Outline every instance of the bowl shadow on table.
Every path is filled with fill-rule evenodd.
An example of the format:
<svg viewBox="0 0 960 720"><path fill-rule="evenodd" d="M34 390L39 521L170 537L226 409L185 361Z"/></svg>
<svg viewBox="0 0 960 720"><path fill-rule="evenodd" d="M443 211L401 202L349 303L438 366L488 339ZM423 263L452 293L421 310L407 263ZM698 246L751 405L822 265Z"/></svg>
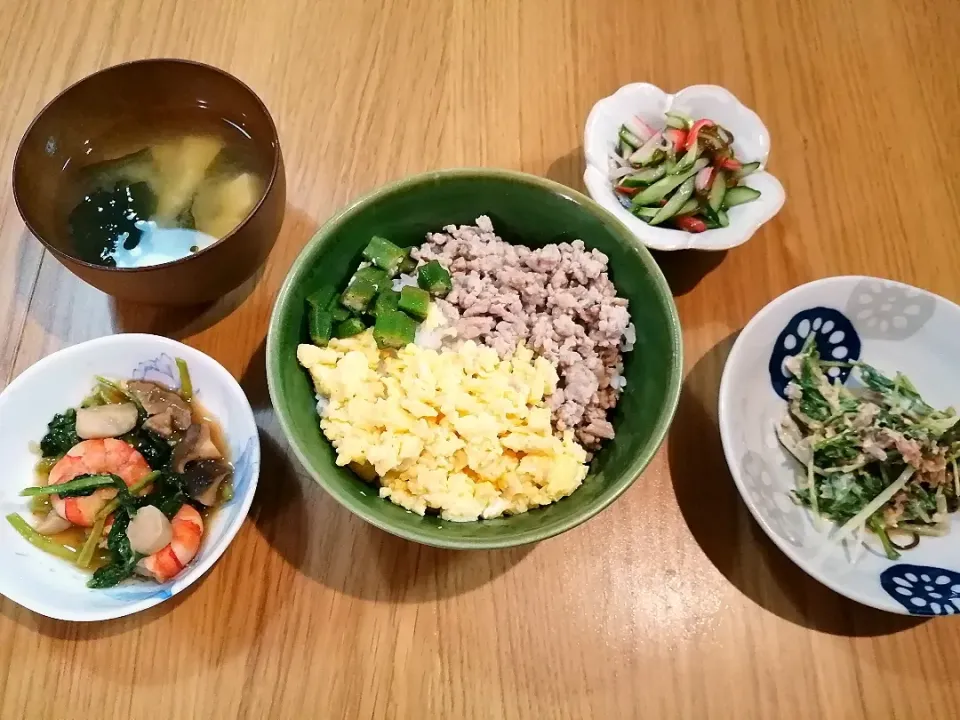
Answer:
<svg viewBox="0 0 960 720"><path fill-rule="evenodd" d="M143 305L110 298L110 309L114 329L123 332L138 332L162 335L175 339L181 339L200 333L221 321L241 306L259 285L271 256L275 255L283 241L297 248L301 247L317 230L316 222L299 209L288 204L285 209L284 219L278 240L268 257L252 276L239 286L216 301L194 306L163 306Z"/></svg>
<svg viewBox="0 0 960 720"><path fill-rule="evenodd" d="M585 161L583 147L579 146L573 150L552 162L546 171L547 178L567 186L584 194L588 194L583 179L583 175L585 168Z"/></svg>
<svg viewBox="0 0 960 720"><path fill-rule="evenodd" d="M679 297L688 293L696 287L703 278L719 266L727 254L726 250L711 252L695 250L684 250L669 252L651 250L651 254L663 273L674 297Z"/></svg>
<svg viewBox="0 0 960 720"><path fill-rule="evenodd" d="M782 553L753 519L740 497L726 464L717 422L717 397L722 368L736 337L736 332L713 347L694 367L684 382L677 412L668 439L668 459L675 495L683 517L700 548L721 573L745 595L760 606L790 622L810 629L841 636L877 636L895 633L921 624L925 619L888 613L855 603L814 580Z"/></svg>
<svg viewBox="0 0 960 720"><path fill-rule="evenodd" d="M517 564L533 549L534 545L484 552L455 551L428 547L393 536L367 523L341 506L317 484L300 465L284 438L271 408L266 381L264 344L257 350L240 382L257 415L261 441L261 478L250 514L259 532L284 560L305 576L337 592L366 600L405 603L429 602L466 593L494 580ZM317 426L317 442L325 442Z"/></svg>

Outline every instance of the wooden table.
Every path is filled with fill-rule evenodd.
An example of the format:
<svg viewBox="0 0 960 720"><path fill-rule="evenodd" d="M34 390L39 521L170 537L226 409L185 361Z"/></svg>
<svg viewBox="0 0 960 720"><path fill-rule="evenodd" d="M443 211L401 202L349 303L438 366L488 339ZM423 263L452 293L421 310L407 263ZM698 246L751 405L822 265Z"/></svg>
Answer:
<svg viewBox="0 0 960 720"><path fill-rule="evenodd" d="M922 622L860 607L812 581L778 552L749 517L725 468L716 426L717 382L734 334L767 301L796 284L831 274L865 273L900 279L960 301L960 141L954 128L960 113L960 4L953 0L742 0L738 2L579 0L144 0L5 0L0 7L0 324L0 384L57 348L114 332L151 331L178 337L215 357L241 380L257 412L265 451L261 485L250 519L218 566L188 592L143 614L93 626L55 622L0 601L0 717L7 718L739 718L948 718L960 716L960 623L942 620ZM673 89L701 82L723 84L760 113L774 137L771 167L788 190L787 206L747 245L725 254L660 256L683 321L687 367L680 409L666 445L637 484L599 519L539 546L488 553L442 552L394 539L353 517L315 486L290 456L269 405L264 376L264 337L272 301L291 261L318 226L356 195L395 178L438 167L477 165L522 169L581 188L583 122L595 100L636 79ZM289 204L281 237L259 280L207 311L172 312L117 304L70 275L29 236L15 209L8 181L17 141L32 117L60 88L101 67L134 58L175 55L217 64L245 79L263 97L277 121L287 162Z"/></svg>

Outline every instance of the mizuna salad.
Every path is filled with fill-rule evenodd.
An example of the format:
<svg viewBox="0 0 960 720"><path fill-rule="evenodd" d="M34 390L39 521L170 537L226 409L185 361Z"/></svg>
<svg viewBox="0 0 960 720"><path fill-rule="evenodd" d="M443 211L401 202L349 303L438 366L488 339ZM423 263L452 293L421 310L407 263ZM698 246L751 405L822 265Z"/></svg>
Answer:
<svg viewBox="0 0 960 720"><path fill-rule="evenodd" d="M865 530L876 534L888 559L899 559L901 551L917 546L920 536L942 536L949 530L950 516L960 505L960 478L957 459L960 454L960 416L951 408L938 411L925 402L907 377L898 373L891 379L864 362L842 363L821 360L811 334L800 354L787 360L786 369L794 376L787 388L788 408L776 429L780 442L806 469L794 492L797 501L817 515L842 525L833 538L838 543ZM825 372L835 366L851 367L861 386L852 389L829 380Z"/></svg>

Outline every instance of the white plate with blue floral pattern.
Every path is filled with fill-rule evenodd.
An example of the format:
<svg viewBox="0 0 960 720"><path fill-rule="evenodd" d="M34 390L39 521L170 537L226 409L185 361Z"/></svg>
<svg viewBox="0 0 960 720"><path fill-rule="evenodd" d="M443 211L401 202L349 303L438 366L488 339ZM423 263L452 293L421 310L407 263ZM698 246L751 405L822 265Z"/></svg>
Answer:
<svg viewBox="0 0 960 720"><path fill-rule="evenodd" d="M815 518L792 500L800 466L778 443L774 427L785 411L784 391L788 380L782 365L786 358L797 353L811 332L823 359L862 360L890 376L899 370L909 377L927 402L936 408L960 407L960 383L956 363L960 355L960 306L933 294L901 283L866 277L834 277L799 286L771 302L750 321L737 338L725 366L720 386L719 421L725 456L738 489L751 513L774 543L803 570L832 589L856 601L889 612L917 615L960 615L960 526L943 537L924 537L916 548L904 551L896 562L886 558L872 534L838 543L831 539L837 525ZM849 371L831 368L833 376L846 383Z"/></svg>
<svg viewBox="0 0 960 720"><path fill-rule="evenodd" d="M76 621L98 621L124 616L152 607L172 597L200 578L223 554L247 516L257 484L260 459L259 440L252 410L240 385L219 363L197 350L167 338L142 334L121 334L93 340L63 349L41 360L18 376L0 395L0 454L5 464L0 478L0 515L18 512L29 515L19 491L34 482L34 467L38 457L29 449L43 437L51 417L69 407L78 405L92 388L97 374L110 378L152 380L179 389L179 378L174 358L180 357L187 361L197 399L221 423L234 466L234 497L214 513L206 529L199 554L184 571L167 583L130 579L111 589L93 590L85 587L89 574L28 544L8 523L0 517L0 594L33 611L52 618Z"/></svg>

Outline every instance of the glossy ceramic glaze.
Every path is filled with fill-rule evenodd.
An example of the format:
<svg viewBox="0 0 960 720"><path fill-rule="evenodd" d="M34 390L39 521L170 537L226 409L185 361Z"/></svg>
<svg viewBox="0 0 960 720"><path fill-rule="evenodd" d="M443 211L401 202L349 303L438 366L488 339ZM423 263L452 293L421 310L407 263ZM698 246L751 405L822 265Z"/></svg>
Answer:
<svg viewBox="0 0 960 720"><path fill-rule="evenodd" d="M676 407L681 379L682 351L679 322L669 288L647 250L634 241L622 225L586 197L551 181L514 172L466 169L423 174L386 187L359 200L325 225L299 254L281 290L272 314L267 345L267 368L270 394L285 432L301 461L321 486L352 511L382 529L425 544L455 548L489 548L510 546L545 539L587 520L612 502L638 477L660 445ZM459 523L413 514L378 497L376 489L335 464L332 446L321 436L312 384L296 360L296 345L306 340L304 302L306 295L322 283L344 284L361 259L361 251L371 236L378 233L403 246L420 245L428 233L449 224L472 224L480 214L489 214L499 235L508 241L533 246L578 239L610 256L611 276L621 295L627 298L637 333L636 349L623 357L628 385L613 418L618 436L599 452L582 487L556 504L517 516L472 523Z"/></svg>
<svg viewBox="0 0 960 720"><path fill-rule="evenodd" d="M691 249L704 250L725 250L744 243L766 222L778 213L785 200L784 188L775 177L765 170L770 148L769 132L757 114L742 104L733 94L721 87L710 85L690 86L672 96L649 83L634 83L620 88L616 93L597 102L587 118L584 134L584 152L587 165L583 179L591 197L621 220L646 247L663 251ZM620 204L609 180L609 154L613 151L620 126L635 115L653 128L662 129L665 125L664 113L669 110L680 111L694 118L710 118L727 128L734 136L734 149L738 158L745 162L761 161L761 169L746 178L743 184L760 191L762 196L755 201L729 209L730 226L700 233L692 233L667 227L652 226L637 218Z"/></svg>
<svg viewBox="0 0 960 720"><path fill-rule="evenodd" d="M0 594L47 617L78 621L106 620L135 613L163 602L198 580L222 555L246 519L257 485L260 461L259 439L250 404L236 380L217 362L201 352L170 339L152 335L124 334L90 340L54 353L28 368L0 394L0 453L7 469L0 477ZM179 389L179 375L174 361L179 357L187 361L196 397L221 424L234 468L234 497L211 516L197 558L178 576L162 584L132 578L111 589L95 590L85 587L89 574L28 544L2 517L15 512L29 517L27 501L18 492L33 482L37 457L30 449L31 443L38 443L54 415L78 404L89 394L97 375L118 379L143 379Z"/></svg>
<svg viewBox="0 0 960 720"><path fill-rule="evenodd" d="M14 161L13 188L17 206L28 228L58 260L86 282L115 297L141 303L172 305L189 305L217 299L245 281L261 266L276 240L283 218L286 199L284 165L276 129L268 110L250 88L236 78L216 68L187 60L159 59L132 62L102 70L66 89L43 109L25 133ZM119 269L90 264L73 256L64 217L56 210L59 175L70 158L82 157L86 141L102 136L116 126L147 122L152 112L200 107L236 125L249 135L270 169L262 198L247 219L231 233L209 247L189 257L154 267Z"/></svg>
<svg viewBox="0 0 960 720"><path fill-rule="evenodd" d="M960 614L960 550L955 529L945 537L924 537L917 548L904 551L898 561L886 559L872 533L838 544L831 539L837 525L825 520L818 520L791 499L801 467L777 442L774 427L785 410L783 361L801 349L805 339L813 333L823 359L866 362L890 376L901 370L912 380L926 402L937 408L960 407L960 384L957 380L955 359L960 353L960 306L933 294L901 283L869 277L834 277L799 286L771 302L748 323L733 346L722 375L719 398L719 421L726 460L745 503L762 528L789 558L816 579L853 600L890 612L926 615ZM854 383L848 371L835 367L828 371L837 381Z"/></svg>

